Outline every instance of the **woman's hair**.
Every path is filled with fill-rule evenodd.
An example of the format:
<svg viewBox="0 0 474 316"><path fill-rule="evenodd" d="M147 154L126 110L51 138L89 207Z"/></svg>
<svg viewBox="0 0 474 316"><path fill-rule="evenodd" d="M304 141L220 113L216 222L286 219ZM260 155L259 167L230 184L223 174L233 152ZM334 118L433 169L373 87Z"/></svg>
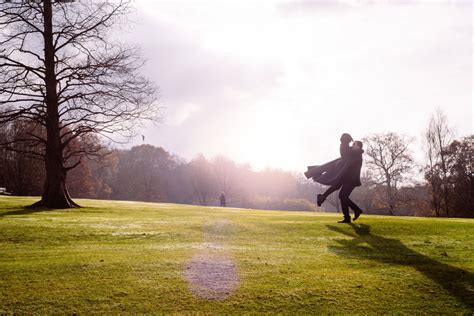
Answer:
<svg viewBox="0 0 474 316"><path fill-rule="evenodd" d="M363 143L360 141L354 141L353 146L356 145L362 149L363 147Z"/></svg>
<svg viewBox="0 0 474 316"><path fill-rule="evenodd" d="M347 143L347 144L351 142L352 140L353 142L353 139L351 135L347 133L343 133L341 136L340 141L343 143Z"/></svg>

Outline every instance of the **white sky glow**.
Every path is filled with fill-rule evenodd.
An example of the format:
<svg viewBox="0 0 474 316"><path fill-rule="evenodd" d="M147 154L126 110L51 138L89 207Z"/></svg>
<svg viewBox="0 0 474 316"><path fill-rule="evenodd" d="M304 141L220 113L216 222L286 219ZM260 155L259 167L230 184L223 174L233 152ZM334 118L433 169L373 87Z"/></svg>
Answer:
<svg viewBox="0 0 474 316"><path fill-rule="evenodd" d="M165 106L164 123L144 131L147 142L164 148L189 160L201 152L208 157L221 154L243 163L248 163L257 168L268 166L292 170L303 170L306 165L324 162L337 156L339 134L349 132L357 139L370 133L391 131L412 135L418 139L413 147L416 157L422 158L420 139L429 117L438 107L446 112L458 135L473 133L472 86L472 4L468 2L443 2L421 1L410 4L384 1L373 4L356 1L172 1L136 0L136 17L139 22L130 31L130 39L141 46L148 61L146 72L161 88L161 103Z"/></svg>

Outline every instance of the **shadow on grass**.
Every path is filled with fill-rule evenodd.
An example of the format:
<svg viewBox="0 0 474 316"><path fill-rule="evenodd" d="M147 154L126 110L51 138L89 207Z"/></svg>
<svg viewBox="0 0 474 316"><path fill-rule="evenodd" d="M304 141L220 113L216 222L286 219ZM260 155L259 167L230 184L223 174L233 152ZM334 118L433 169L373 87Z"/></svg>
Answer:
<svg viewBox="0 0 474 316"><path fill-rule="evenodd" d="M46 208L34 208L27 206L28 207L23 207L21 208L15 207L15 210L0 213L0 218L8 216L23 215L47 211L49 210Z"/></svg>
<svg viewBox="0 0 474 316"><path fill-rule="evenodd" d="M44 207L40 207L29 205L31 206L18 207L20 206L14 206L3 208L8 211L4 212L0 212L0 218L8 216L25 215L36 213L46 212L51 211L67 211L68 213L77 212L82 214L87 213L103 213L100 208L96 207L89 207L85 208L81 207L77 207L64 209L52 209ZM11 211L7 209L12 209Z"/></svg>
<svg viewBox="0 0 474 316"><path fill-rule="evenodd" d="M338 255L346 257L355 257L393 264L412 267L441 286L459 301L474 311L474 274L459 268L442 263L429 257L414 251L405 246L401 241L371 234L369 225L359 225L351 224L353 231L348 231L344 228L327 225L328 229L354 238L349 240L337 240L340 246L331 246L329 250ZM367 243L371 248L365 247L361 243Z"/></svg>

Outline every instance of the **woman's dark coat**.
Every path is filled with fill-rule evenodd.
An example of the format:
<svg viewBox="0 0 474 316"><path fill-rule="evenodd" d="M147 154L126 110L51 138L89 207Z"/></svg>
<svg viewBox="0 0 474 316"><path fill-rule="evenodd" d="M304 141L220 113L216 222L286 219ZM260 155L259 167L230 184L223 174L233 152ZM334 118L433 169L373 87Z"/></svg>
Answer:
<svg viewBox="0 0 474 316"><path fill-rule="evenodd" d="M307 178L311 178L316 182L321 184L334 186L336 185L343 184L357 186L361 186L360 177L360 172L362 164L362 156L363 150L352 150L342 155L344 156L319 166L308 166L308 170L304 173Z"/></svg>

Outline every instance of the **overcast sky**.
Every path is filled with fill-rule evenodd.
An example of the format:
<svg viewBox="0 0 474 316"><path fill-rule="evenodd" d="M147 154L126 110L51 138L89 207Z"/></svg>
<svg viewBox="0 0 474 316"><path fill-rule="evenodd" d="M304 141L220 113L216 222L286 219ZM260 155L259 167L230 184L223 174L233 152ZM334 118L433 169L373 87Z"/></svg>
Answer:
<svg viewBox="0 0 474 316"><path fill-rule="evenodd" d="M198 0L178 1L136 0L136 21L123 36L142 47L143 56L148 60L145 72L160 87L160 102L165 107L163 123L145 130L146 142L165 149L189 160L202 152L208 158L220 154L242 163L249 163L257 169L268 166L297 171L309 164L321 163L338 156L339 137L342 132L350 132L356 140L370 133L392 131L411 135L420 139L430 115L438 107L445 111L459 136L473 133L472 20L473 9L470 1L459 2L409 1L278 1L268 0L206 1ZM417 157L422 157L418 143L412 147ZM133 143L141 143L141 137Z"/></svg>

